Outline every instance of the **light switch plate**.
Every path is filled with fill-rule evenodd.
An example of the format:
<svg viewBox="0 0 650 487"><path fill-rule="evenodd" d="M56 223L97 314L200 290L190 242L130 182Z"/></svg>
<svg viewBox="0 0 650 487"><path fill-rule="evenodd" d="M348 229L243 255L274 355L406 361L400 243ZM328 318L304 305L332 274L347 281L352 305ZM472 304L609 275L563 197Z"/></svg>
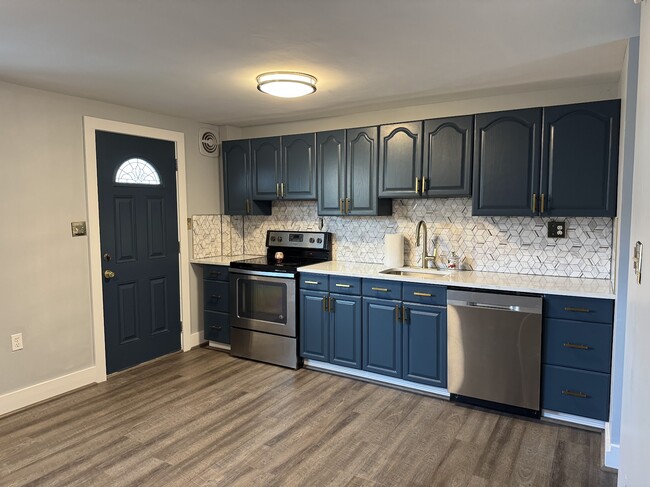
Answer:
<svg viewBox="0 0 650 487"><path fill-rule="evenodd" d="M74 237L83 236L87 235L86 221L82 221L80 222L72 222L71 224L72 236Z"/></svg>

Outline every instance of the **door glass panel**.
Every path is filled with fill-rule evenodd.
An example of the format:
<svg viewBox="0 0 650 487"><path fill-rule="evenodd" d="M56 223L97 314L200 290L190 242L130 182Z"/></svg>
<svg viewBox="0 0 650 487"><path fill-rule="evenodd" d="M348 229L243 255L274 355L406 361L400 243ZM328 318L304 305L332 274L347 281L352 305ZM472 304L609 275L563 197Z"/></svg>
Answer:
<svg viewBox="0 0 650 487"><path fill-rule="evenodd" d="M283 325L287 323L287 285L282 283L254 280L238 279L237 308L238 316L246 319L267 321Z"/></svg>
<svg viewBox="0 0 650 487"><path fill-rule="evenodd" d="M122 163L117 170L115 177L115 182L125 184L154 185L161 185L161 180L159 174L151 163L139 158L131 158Z"/></svg>

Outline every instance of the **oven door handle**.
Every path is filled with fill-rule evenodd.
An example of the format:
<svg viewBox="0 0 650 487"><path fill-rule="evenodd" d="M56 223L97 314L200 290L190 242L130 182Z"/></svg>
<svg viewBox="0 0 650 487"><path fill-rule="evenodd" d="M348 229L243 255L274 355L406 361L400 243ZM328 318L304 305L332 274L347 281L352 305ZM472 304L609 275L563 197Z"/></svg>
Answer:
<svg viewBox="0 0 650 487"><path fill-rule="evenodd" d="M291 278L291 279L295 278L295 274L289 273L276 272L256 271L247 270L236 268L229 267L229 270L231 274L235 273L240 274L256 276L260 276L278 278Z"/></svg>

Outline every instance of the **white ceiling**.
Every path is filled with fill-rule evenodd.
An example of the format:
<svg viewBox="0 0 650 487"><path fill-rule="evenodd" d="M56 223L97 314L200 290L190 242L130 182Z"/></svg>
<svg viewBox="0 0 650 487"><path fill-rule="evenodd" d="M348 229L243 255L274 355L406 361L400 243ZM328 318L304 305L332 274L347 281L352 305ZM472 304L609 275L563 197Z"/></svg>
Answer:
<svg viewBox="0 0 650 487"><path fill-rule="evenodd" d="M435 100L455 94L488 89L611 81L618 79L625 51L625 39L639 34L639 7L628 0L57 0L2 0L0 4L0 80L149 110L216 124L249 125L334 115L356 109ZM255 75L269 70L300 70L318 77L318 92L303 99L280 100L256 91Z"/></svg>

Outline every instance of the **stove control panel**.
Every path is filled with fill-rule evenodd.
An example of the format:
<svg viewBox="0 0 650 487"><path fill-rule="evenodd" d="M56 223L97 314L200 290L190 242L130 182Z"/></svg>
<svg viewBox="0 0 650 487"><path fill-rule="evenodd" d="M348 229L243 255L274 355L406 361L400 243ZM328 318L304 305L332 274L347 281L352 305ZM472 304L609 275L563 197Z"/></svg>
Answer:
<svg viewBox="0 0 650 487"><path fill-rule="evenodd" d="M267 247L286 247L310 249L320 249L327 250L331 248L331 234L328 232L303 232L281 231L275 231L269 230L267 233L267 239L266 243Z"/></svg>

